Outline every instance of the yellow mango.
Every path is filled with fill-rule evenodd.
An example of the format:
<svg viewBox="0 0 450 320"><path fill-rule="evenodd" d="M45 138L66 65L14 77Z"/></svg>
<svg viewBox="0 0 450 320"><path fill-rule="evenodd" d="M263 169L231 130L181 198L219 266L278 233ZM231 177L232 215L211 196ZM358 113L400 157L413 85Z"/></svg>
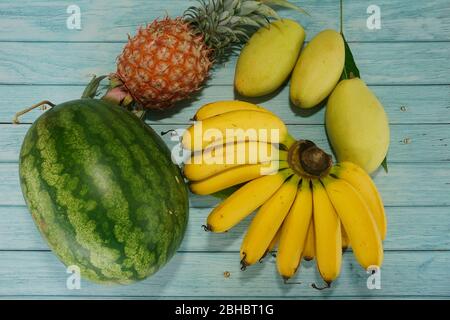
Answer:
<svg viewBox="0 0 450 320"><path fill-rule="evenodd" d="M241 95L249 97L259 97L271 93L280 87L285 81L293 70L305 38L305 33L303 28L297 22L287 19L283 19L272 22L269 26L260 28L250 39L241 52L236 67L234 84L236 89Z"/></svg>
<svg viewBox="0 0 450 320"><path fill-rule="evenodd" d="M290 87L290 96L293 104L302 108L311 108L322 102L332 91L338 82L342 74L345 60L345 51L344 42L341 34L333 30L324 30L315 36L302 52L298 60L292 75Z"/></svg>
<svg viewBox="0 0 450 320"><path fill-rule="evenodd" d="M348 80L344 80L339 83L333 91L328 100L325 118L328 137L339 161L349 161L358 165L370 173L374 171L379 167L386 155L388 150L390 139L390 133L388 119L383 107L377 98L361 79L355 78Z"/></svg>

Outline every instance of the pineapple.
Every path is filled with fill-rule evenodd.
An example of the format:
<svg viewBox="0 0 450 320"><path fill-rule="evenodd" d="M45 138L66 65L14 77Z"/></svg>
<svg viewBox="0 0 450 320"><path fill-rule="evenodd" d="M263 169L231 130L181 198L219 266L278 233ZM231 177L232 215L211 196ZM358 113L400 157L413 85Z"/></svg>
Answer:
<svg viewBox="0 0 450 320"><path fill-rule="evenodd" d="M110 77L111 90L107 93L106 98L128 106L132 103L143 109L163 109L173 106L175 102L188 98L193 93L199 90L206 79L213 62L224 59L227 55L247 41L256 28L267 25L271 19L279 19L278 14L265 3L283 5L295 9L302 10L283 0L262 0L258 1L244 0L200 0L199 7L189 7L182 17L172 18L167 17L161 20L156 20L144 27L139 28L135 36L130 38L117 60L117 72Z"/></svg>

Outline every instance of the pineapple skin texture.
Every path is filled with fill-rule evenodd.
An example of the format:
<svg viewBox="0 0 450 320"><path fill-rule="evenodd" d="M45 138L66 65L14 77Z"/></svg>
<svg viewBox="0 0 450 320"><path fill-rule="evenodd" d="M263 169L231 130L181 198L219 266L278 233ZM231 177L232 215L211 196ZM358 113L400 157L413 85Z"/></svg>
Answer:
<svg viewBox="0 0 450 320"><path fill-rule="evenodd" d="M238 93L247 97L257 97L269 94L278 89L285 81L293 70L305 38L305 32L302 26L293 20L283 19L271 23L268 27L262 27L252 36L241 52L236 67L234 84Z"/></svg>
<svg viewBox="0 0 450 320"><path fill-rule="evenodd" d="M190 26L179 18L174 19L168 18L161 20L156 20L144 27L139 28L135 37L130 37L121 54L117 59L117 74L122 81L133 98L145 109L163 109L172 107L176 102L186 99L199 90L208 76L212 62L210 58L210 50L205 44L202 37L194 34Z"/></svg>
<svg viewBox="0 0 450 320"><path fill-rule="evenodd" d="M333 30L324 30L315 36L302 52L299 58L292 75L290 87L290 97L293 104L301 108L311 108L320 104L332 91L338 82L342 74L345 61L345 48L342 36L337 32Z"/></svg>
<svg viewBox="0 0 450 320"><path fill-rule="evenodd" d="M389 147L390 137L390 133L388 119L383 107L377 98L361 79L356 78L348 80L343 80L336 87L329 98L325 116L327 133L332 146L339 162L346 161L352 162L360 166L370 174L378 168L386 156Z"/></svg>

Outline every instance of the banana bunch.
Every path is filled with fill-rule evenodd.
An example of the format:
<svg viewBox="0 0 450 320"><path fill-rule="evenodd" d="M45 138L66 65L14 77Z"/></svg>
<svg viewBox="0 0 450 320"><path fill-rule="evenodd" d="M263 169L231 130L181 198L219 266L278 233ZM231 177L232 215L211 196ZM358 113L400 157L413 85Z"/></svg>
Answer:
<svg viewBox="0 0 450 320"><path fill-rule="evenodd" d="M195 124L187 129L182 139L183 148L191 151L191 157L185 162L184 171L185 177L191 181L190 188L192 192L201 195L208 195L259 178L270 178L264 183L271 184L271 180L276 180L280 171L280 179L290 172L287 160L288 154L287 149L296 141L289 135L285 124L276 115L257 105L241 101L221 101L208 104L199 109L193 119L197 120ZM252 208L249 214L256 208Z"/></svg>
<svg viewBox="0 0 450 320"><path fill-rule="evenodd" d="M182 142L183 146L192 152L184 167L184 174L189 181L192 193L207 195L235 186L240 187L208 214L206 229L213 232L226 232L257 210L241 244L240 257L243 269L259 261L278 244L276 263L279 274L286 280L295 275L302 259L309 260L316 259L317 267L324 281L329 285L339 276L343 249L351 246L356 259L364 269L375 266L380 267L383 261L383 250L382 241L385 237L387 225L383 203L375 185L368 174L358 166L350 162L344 162L333 165L331 157L309 140L295 141L289 134L284 124L276 115L256 105L240 101L221 101L206 105L199 109L194 119L198 121L185 132ZM271 134L255 135L235 135L233 141L228 134L228 129L276 129L279 137L273 138ZM216 131L208 135L208 130Z"/></svg>

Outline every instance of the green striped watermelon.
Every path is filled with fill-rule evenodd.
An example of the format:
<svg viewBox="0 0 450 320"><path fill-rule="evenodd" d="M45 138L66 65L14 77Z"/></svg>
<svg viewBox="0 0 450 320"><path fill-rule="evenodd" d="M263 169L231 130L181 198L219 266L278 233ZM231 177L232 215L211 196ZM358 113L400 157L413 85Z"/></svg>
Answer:
<svg viewBox="0 0 450 320"><path fill-rule="evenodd" d="M188 193L179 169L171 160L170 151L157 134L134 115L122 108L101 100L81 99L61 104L46 112L37 119L26 134L20 154L20 177L22 192L36 224L51 248L65 265L77 265L81 271L81 277L102 283L119 283L124 284L144 279L166 264L179 247L186 229L188 217Z"/></svg>

